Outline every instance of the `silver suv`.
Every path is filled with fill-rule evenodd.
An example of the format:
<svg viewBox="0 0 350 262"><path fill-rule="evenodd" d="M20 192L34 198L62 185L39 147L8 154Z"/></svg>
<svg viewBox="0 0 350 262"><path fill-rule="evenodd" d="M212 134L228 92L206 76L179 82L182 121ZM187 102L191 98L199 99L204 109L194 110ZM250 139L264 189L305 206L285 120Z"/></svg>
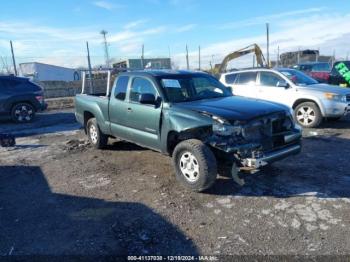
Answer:
<svg viewBox="0 0 350 262"><path fill-rule="evenodd" d="M230 87L235 95L243 96L271 101L286 105L293 109L296 121L304 127L318 127L324 118L333 119L338 119L345 115L350 113L350 90L346 88L325 84L321 84L312 78L297 70L286 68L278 69L248 69L226 73L221 75L220 80L223 84Z"/></svg>

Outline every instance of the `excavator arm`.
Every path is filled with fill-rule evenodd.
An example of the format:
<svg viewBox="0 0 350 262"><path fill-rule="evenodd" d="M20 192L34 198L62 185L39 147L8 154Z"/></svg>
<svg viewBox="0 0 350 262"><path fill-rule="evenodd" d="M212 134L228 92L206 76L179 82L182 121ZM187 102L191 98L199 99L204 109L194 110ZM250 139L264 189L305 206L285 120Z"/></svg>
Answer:
<svg viewBox="0 0 350 262"><path fill-rule="evenodd" d="M225 57L220 65L219 70L218 70L220 74L225 72L227 68L228 63L232 60L250 53L255 53L257 61L257 64L261 67L266 67L266 61L260 48L257 44L253 44L246 47L236 51L229 54Z"/></svg>

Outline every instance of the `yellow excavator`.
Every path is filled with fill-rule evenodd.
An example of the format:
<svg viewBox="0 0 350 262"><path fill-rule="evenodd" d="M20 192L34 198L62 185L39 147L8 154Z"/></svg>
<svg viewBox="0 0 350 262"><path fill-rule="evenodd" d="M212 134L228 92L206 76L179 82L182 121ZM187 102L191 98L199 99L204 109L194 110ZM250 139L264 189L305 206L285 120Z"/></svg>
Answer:
<svg viewBox="0 0 350 262"><path fill-rule="evenodd" d="M234 59L235 59L250 53L255 53L256 59L258 66L262 67L266 67L268 66L265 59L260 47L256 44L253 44L246 47L231 53L226 56L223 60L219 67L214 69L214 74L217 75L226 72L228 63Z"/></svg>

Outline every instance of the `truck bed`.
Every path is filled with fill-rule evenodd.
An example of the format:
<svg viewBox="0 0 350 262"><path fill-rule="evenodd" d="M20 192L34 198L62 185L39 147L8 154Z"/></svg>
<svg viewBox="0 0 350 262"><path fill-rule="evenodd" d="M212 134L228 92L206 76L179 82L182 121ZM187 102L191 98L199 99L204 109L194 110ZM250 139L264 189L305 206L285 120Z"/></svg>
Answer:
<svg viewBox="0 0 350 262"><path fill-rule="evenodd" d="M109 104L109 97L102 93L96 93L91 95L83 94L79 94L75 96L75 100L76 116L77 120L80 124L84 126L84 114L91 113L94 115L97 120L101 125L100 127L102 131L106 134L110 134L109 118L109 114L108 110Z"/></svg>

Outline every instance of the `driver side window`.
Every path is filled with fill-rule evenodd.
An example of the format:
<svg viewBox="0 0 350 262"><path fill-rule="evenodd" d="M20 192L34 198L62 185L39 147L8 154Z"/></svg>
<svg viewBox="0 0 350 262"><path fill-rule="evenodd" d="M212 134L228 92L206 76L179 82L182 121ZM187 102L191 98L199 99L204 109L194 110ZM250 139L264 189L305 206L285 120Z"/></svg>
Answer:
<svg viewBox="0 0 350 262"><path fill-rule="evenodd" d="M275 74L270 72L260 72L260 85L263 86L270 86L277 87L278 82L280 82L285 81L282 78Z"/></svg>
<svg viewBox="0 0 350 262"><path fill-rule="evenodd" d="M137 77L133 79L129 97L130 101L139 103L139 98L141 94L153 94L157 99L157 92L154 87L152 83L148 80L144 78L138 77Z"/></svg>

